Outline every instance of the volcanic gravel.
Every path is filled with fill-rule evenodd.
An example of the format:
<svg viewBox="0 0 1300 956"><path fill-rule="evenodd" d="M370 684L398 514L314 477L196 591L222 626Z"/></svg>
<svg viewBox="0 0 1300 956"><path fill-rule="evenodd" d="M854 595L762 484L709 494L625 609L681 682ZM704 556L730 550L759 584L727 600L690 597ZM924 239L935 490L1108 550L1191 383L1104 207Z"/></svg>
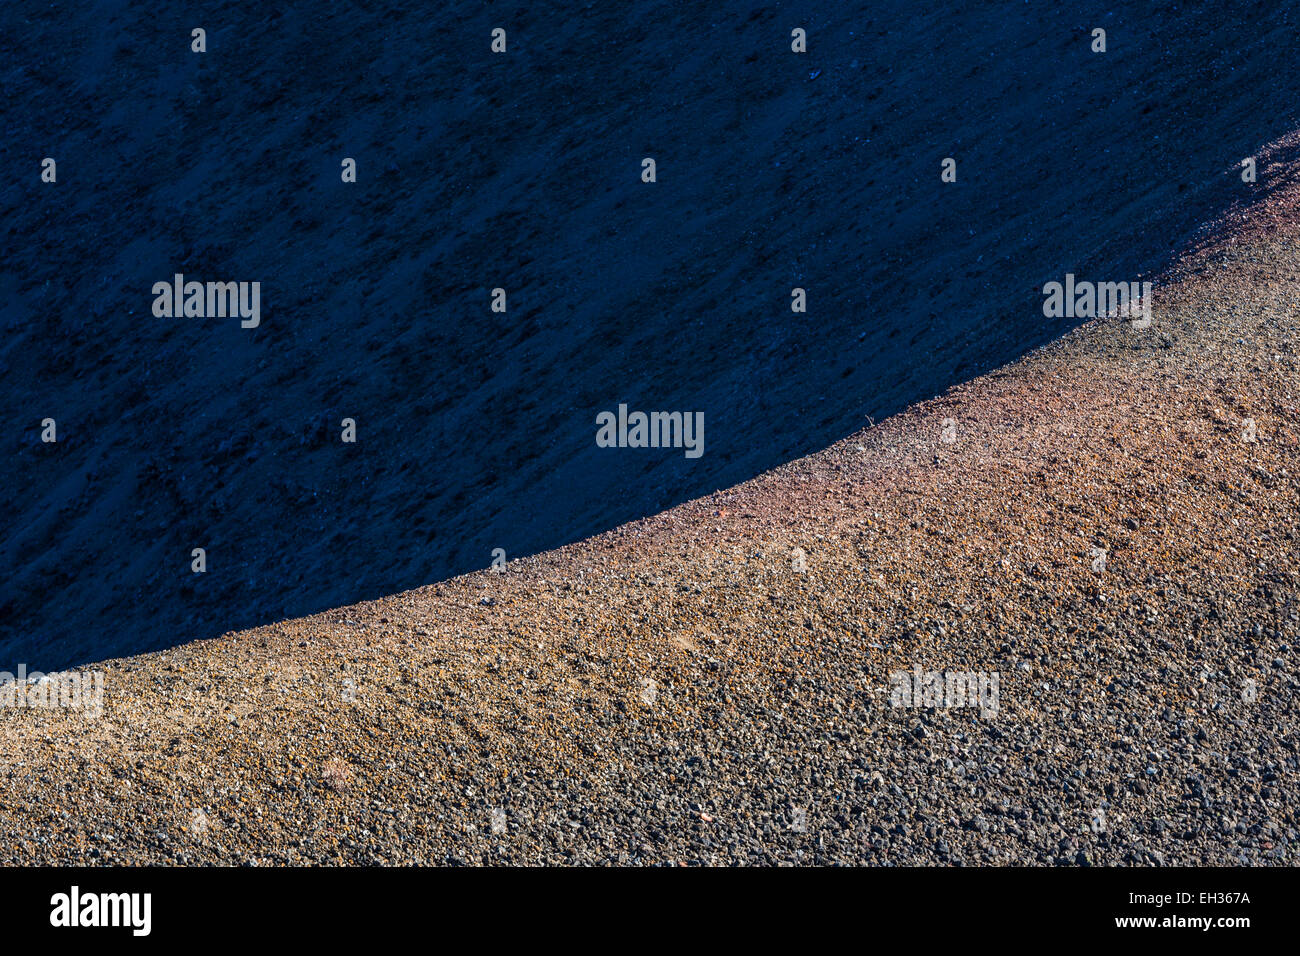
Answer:
<svg viewBox="0 0 1300 956"><path fill-rule="evenodd" d="M1300 235L1296 186L1265 158L1260 167L1281 184L1266 201L1219 224L1157 284L1153 326L1139 330L1121 316L1097 320L1010 366L747 483L559 550L365 604L105 664L105 713L96 719L75 711L0 708L0 860L5 863L208 864L1296 864L1296 665L1300 475ZM997 673L997 710L893 706L890 674L914 669Z"/></svg>

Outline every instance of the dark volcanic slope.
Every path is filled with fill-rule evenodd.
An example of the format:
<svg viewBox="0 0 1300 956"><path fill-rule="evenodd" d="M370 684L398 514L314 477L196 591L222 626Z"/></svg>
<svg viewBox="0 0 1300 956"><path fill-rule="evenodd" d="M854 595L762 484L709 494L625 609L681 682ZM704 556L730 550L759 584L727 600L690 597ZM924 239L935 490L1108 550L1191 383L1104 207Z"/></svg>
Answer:
<svg viewBox="0 0 1300 956"><path fill-rule="evenodd" d="M1198 221L1251 190L1236 174L1238 160L1296 123L1298 39L1286 5L1194 2L1147 13L1112 12L1109 4L978 4L973 11L857 4L644 3L565 10L456 4L432 17L421 4L193 4L181 11L108 0L96 5L7 3L0 12L1 213L0 478L7 504L0 542L0 660L42 667L148 649L384 594L485 565L497 546L513 558L611 527L801 456L1064 331L1040 317L1038 287L1068 271L1112 281L1151 273ZM593 444L595 414L618 404L705 412L706 454L694 462L677 453L603 452ZM253 332L221 319L154 319L150 287L179 271L190 278L263 282L263 324ZM337 441L340 418L357 419L360 442ZM488 52L492 27L508 29L509 53ZM808 28L810 52L790 53L792 27ZM509 291L508 314L489 312L489 289ZM808 315L788 311L794 286L808 289ZM58 445L38 441L43 417L59 421ZM39 182L41 157L58 160L58 184ZM192 548L207 548L209 573L189 573ZM657 159L659 182L639 182L641 157ZM339 182L341 158L357 158L359 182ZM192 27L208 29L208 53L189 52ZM941 184L939 162L957 157L959 182ZM1109 52L1089 52L1093 26L1108 30Z"/></svg>
<svg viewBox="0 0 1300 956"><path fill-rule="evenodd" d="M1151 329L1103 320L843 442L738 486L562 549L383 599L104 665L103 714L0 707L0 863L468 863L1291 864L1298 862L1297 641L1300 637L1300 235L1296 186L1183 265L1158 292ZM996 707L893 707L893 675L915 670L1000 675ZM1264 163L1268 181L1295 180L1295 137L1286 168Z"/></svg>

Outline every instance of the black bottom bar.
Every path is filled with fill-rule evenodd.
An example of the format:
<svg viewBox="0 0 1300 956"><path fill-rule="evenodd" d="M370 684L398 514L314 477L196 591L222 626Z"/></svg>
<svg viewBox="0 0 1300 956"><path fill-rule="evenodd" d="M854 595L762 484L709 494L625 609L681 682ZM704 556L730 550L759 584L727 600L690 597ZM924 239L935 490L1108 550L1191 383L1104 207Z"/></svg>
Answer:
<svg viewBox="0 0 1300 956"><path fill-rule="evenodd" d="M685 930L698 942L715 935L731 944L748 935L764 935L778 925L798 926L801 934L850 932L865 940L910 925L928 942L994 940L1001 942L1141 938L1185 941L1192 936L1227 944L1244 940L1260 929L1282 930L1285 870L1262 869L960 870L880 869L755 872L629 872L485 870L0 869L7 927L23 939L38 936L178 941L233 942L254 938L260 943L376 943L375 933L425 933L438 926L486 930L496 943L513 932L536 939L577 932L585 939L670 938Z"/></svg>

